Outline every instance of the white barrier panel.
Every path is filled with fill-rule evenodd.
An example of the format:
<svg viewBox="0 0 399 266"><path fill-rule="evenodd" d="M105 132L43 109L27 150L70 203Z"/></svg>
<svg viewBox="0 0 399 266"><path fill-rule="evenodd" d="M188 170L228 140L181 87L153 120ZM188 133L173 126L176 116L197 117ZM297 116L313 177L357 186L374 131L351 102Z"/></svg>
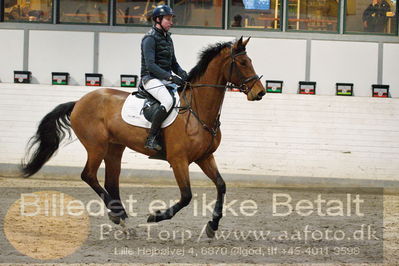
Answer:
<svg viewBox="0 0 399 266"><path fill-rule="evenodd" d="M36 31L32 30L30 33L29 56L29 69L32 73L34 79L32 83L51 84L51 72L69 72L71 77L70 84L73 85L84 84L84 73L93 73L93 59L94 33L90 32L74 32Z"/></svg>
<svg viewBox="0 0 399 266"><path fill-rule="evenodd" d="M13 71L17 70L23 70L23 54L24 34L24 30L0 30L0 82L13 82L14 80Z"/></svg>
<svg viewBox="0 0 399 266"><path fill-rule="evenodd" d="M371 96L371 84L377 84L378 66L378 43L372 43L347 42L317 41L312 41L311 70L310 80L317 81L316 94L325 95L335 95L335 83L354 83L354 94L357 96Z"/></svg>
<svg viewBox="0 0 399 266"><path fill-rule="evenodd" d="M383 73L383 84L389 84L390 86L390 92L393 98L394 97L399 97L399 81L398 68L399 48L399 44L384 44Z"/></svg>
<svg viewBox="0 0 399 266"><path fill-rule="evenodd" d="M141 61L140 45L143 34L131 34L109 33L100 33L99 38L99 72L104 74L103 86L120 86L120 74L136 74L140 73Z"/></svg>
<svg viewBox="0 0 399 266"><path fill-rule="evenodd" d="M221 173L227 177L229 173L257 175L325 177L382 180L398 180L399 175L399 119L399 99L384 99L364 97L316 96L288 94L268 94L260 102L249 102L242 93L227 92L222 111L222 143L215 154ZM23 156L26 142L33 135L40 120L58 104L79 99L84 94L95 89L91 87L12 84L0 84L0 163L18 164ZM47 165L84 167L86 159L86 152L78 140L63 148ZM123 158L122 169L162 170L171 171L168 163L163 161L149 160L144 156L130 150L126 150ZM198 167L193 167L192 171L199 171Z"/></svg>
<svg viewBox="0 0 399 266"><path fill-rule="evenodd" d="M252 59L255 71L257 71L258 75L264 75L263 80L283 80L284 84L283 93L296 93L298 89L298 81L305 80L306 60L306 40L268 39L253 38L248 45L248 54Z"/></svg>

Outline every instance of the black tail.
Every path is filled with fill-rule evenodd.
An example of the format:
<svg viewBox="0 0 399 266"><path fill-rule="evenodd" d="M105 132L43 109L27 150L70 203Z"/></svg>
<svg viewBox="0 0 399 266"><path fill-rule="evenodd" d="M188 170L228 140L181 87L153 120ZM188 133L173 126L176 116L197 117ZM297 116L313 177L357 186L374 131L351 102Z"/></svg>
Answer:
<svg viewBox="0 0 399 266"><path fill-rule="evenodd" d="M59 105L42 119L38 127L36 134L29 140L26 153L25 158L21 164L21 171L24 177L29 177L38 172L41 168L52 156L57 150L61 142L65 137L67 131L69 138L71 138L70 115L75 105L75 102L67 102ZM31 152L33 148L33 152Z"/></svg>

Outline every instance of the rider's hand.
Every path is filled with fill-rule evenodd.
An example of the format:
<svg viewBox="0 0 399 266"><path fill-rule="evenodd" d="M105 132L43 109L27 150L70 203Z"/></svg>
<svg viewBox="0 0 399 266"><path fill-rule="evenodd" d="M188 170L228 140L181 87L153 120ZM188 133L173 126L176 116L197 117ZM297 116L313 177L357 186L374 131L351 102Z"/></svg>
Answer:
<svg viewBox="0 0 399 266"><path fill-rule="evenodd" d="M172 83L176 84L180 86L181 86L185 83L184 82L180 77L173 75L171 77L170 75L169 81L172 81Z"/></svg>
<svg viewBox="0 0 399 266"><path fill-rule="evenodd" d="M187 81L188 77L188 75L186 71L183 71L180 75L180 76L183 81Z"/></svg>

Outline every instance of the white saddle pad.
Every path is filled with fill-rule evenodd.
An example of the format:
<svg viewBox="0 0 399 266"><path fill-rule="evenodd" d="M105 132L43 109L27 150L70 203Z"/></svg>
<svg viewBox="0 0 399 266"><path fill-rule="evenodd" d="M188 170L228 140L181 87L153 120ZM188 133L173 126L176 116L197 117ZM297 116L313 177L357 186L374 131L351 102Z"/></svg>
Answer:
<svg viewBox="0 0 399 266"><path fill-rule="evenodd" d="M142 110L145 99L141 99L131 94L127 98L122 108L121 115L123 120L127 123L136 126L144 128L150 128L152 123L145 119L145 118L141 111ZM172 124L176 118L178 114L178 110L174 107L169 115L164 121L161 127L164 128ZM176 106L179 107L180 105L179 96L176 90L174 93L177 102Z"/></svg>

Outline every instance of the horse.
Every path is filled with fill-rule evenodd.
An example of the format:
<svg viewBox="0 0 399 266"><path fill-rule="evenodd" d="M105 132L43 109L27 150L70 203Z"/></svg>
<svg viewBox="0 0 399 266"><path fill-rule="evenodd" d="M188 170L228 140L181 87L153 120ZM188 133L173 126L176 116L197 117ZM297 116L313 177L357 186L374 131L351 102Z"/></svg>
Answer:
<svg viewBox="0 0 399 266"><path fill-rule="evenodd" d="M157 222L170 219L179 211L190 203L192 196L189 175L189 164L196 163L213 182L217 191L217 198L212 215L212 220L207 223L206 230L208 237L214 237L222 217L223 203L226 192L226 185L219 171L213 154L217 149L221 141L221 135L219 118L222 105L227 88L236 88L245 94L249 101L261 100L265 93L265 89L255 72L251 61L246 52L246 46L250 38L244 40L242 36L239 40L232 42L217 43L202 51L198 64L189 72L187 83L179 92L181 104L179 114L174 122L162 130L165 158L172 168L180 193L180 200L168 209L150 214L146 222ZM157 151L145 149L144 145L149 129L133 126L124 122L121 117L121 108L130 93L114 89L102 88L85 94L79 101L63 103L57 106L41 120L35 134L28 143L25 158L21 164L21 174L25 177L33 176L51 158L58 149L61 142L68 134L71 139L71 128L87 152L87 161L80 178L89 185L103 200L108 210L109 219L116 224L125 225L127 214L121 202L119 188L119 177L121 169L121 157L126 147L149 156L157 156ZM105 164L105 176L104 189L98 181L97 172L103 160Z"/></svg>

